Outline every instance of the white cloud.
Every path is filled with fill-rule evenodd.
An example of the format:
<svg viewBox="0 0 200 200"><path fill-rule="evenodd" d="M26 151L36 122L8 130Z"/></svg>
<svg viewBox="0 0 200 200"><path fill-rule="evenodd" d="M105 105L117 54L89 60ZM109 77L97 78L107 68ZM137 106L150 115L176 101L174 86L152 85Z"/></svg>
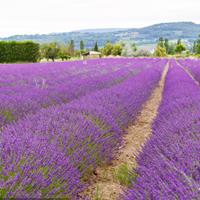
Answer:
<svg viewBox="0 0 200 200"><path fill-rule="evenodd" d="M199 0L134 0L57 0L0 0L1 11L0 14L0 36L6 36L16 34L44 33L57 32L63 32L80 29L114 27L140 27L160 22L177 21L193 21L200 24L199 12L200 2Z"/></svg>

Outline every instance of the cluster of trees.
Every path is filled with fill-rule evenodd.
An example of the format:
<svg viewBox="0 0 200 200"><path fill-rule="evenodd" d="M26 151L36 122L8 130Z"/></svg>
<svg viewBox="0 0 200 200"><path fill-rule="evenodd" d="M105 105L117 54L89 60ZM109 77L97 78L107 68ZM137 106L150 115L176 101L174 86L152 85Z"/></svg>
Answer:
<svg viewBox="0 0 200 200"><path fill-rule="evenodd" d="M66 44L59 44L54 42L41 45L40 49L41 57L42 58L46 58L47 60L51 59L53 61L56 59L60 59L65 60L69 59L72 57L78 57L82 54L90 50L94 51L98 51L102 53L103 55L107 56L111 55L118 56L116 55L121 55L122 51L122 45L119 43L113 44L109 42L105 42L107 43L103 46L105 47L99 48L97 41L96 43L95 41L94 47L91 49L85 49L85 46L83 41L81 39L79 50L75 49L74 41L72 40Z"/></svg>
<svg viewBox="0 0 200 200"><path fill-rule="evenodd" d="M43 44L40 46L40 50L41 58L46 58L47 60L51 59L53 61L58 58L65 60L69 59L77 54L77 52L75 50L74 42L72 39L69 43L65 44L59 44L55 42ZM82 43L80 43L81 48L84 49L84 44Z"/></svg>
<svg viewBox="0 0 200 200"><path fill-rule="evenodd" d="M30 41L24 42L6 41L0 41L0 63L7 63L26 62L37 62L40 56L40 55L39 48L40 50L39 44Z"/></svg>
<svg viewBox="0 0 200 200"><path fill-rule="evenodd" d="M140 49L137 48L136 44L130 41L125 41L127 42L118 42L114 44L107 42L101 50L100 48L101 53L106 56L112 55L115 56L135 57L144 56L150 56L151 54L148 50Z"/></svg>
<svg viewBox="0 0 200 200"><path fill-rule="evenodd" d="M79 49L75 49L75 44L73 39L66 44L59 44L55 42L43 44L40 46L40 50L41 58L46 58L47 60L51 59L53 61L56 59L68 60L69 59L72 57L79 57L79 56L87 51L89 51L89 49L85 49L85 45L83 41L81 39L80 44L80 45ZM99 51L98 43L96 42L94 45L93 49L90 50Z"/></svg>
<svg viewBox="0 0 200 200"><path fill-rule="evenodd" d="M107 56L111 55L116 56L121 55L122 51L122 45L119 43L111 44L113 43L107 42L104 46L100 51L101 51L103 55Z"/></svg>
<svg viewBox="0 0 200 200"><path fill-rule="evenodd" d="M186 47L185 46L182 42L181 39L178 39L176 43L172 43L172 42L170 43L168 39L164 38L161 37L158 42L154 52L154 56L159 57L163 57L169 55L181 54L184 51L186 51Z"/></svg>
<svg viewBox="0 0 200 200"><path fill-rule="evenodd" d="M146 49L141 49L137 48L136 44L130 41L126 42L123 42L122 45L123 49L122 52L122 56L129 57L147 57L151 56L151 52Z"/></svg>

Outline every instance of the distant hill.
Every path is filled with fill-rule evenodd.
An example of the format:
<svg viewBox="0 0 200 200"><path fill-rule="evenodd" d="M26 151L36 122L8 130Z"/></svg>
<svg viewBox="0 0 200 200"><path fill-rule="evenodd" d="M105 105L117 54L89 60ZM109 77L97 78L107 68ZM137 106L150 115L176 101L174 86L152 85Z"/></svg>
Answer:
<svg viewBox="0 0 200 200"><path fill-rule="evenodd" d="M75 32L86 33L104 33L121 31L128 30L128 28L106 28L102 29L89 29L79 30Z"/></svg>
<svg viewBox="0 0 200 200"><path fill-rule="evenodd" d="M135 28L123 29L119 28L99 29L92 29L75 31L71 32L57 33L46 34L26 35L17 35L6 38L0 38L0 40L18 40L16 41L30 40L41 43L43 43L55 41L61 43L65 43L70 40L74 40L78 49L80 40L84 40L86 48L90 48L93 47L95 42L98 41L99 46L103 46L106 41L116 42L117 41L132 41L136 42L138 46L142 46L143 48L147 47L153 47L156 43L159 37L167 38L172 41L179 38L183 40L189 47L200 33L200 24L196 24L191 22L175 22L173 23L165 23L157 24L150 26L142 28Z"/></svg>

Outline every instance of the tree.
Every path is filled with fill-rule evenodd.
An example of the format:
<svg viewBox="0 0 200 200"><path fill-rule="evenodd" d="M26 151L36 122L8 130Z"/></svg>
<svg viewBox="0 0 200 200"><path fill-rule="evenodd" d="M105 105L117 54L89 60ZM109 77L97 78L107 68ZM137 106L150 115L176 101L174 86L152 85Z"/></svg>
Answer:
<svg viewBox="0 0 200 200"><path fill-rule="evenodd" d="M122 47L119 43L115 43L117 44L114 44L112 49L111 54L115 56L120 55L121 55L122 51Z"/></svg>
<svg viewBox="0 0 200 200"><path fill-rule="evenodd" d="M68 44L68 51L70 56L74 56L75 50L74 40L71 40Z"/></svg>
<svg viewBox="0 0 200 200"><path fill-rule="evenodd" d="M151 56L151 54L148 50L144 49L139 49L141 50L137 50L134 54L134 57L147 57Z"/></svg>
<svg viewBox="0 0 200 200"><path fill-rule="evenodd" d="M194 43L193 48L193 52L196 54L200 54L200 34L198 38Z"/></svg>
<svg viewBox="0 0 200 200"><path fill-rule="evenodd" d="M197 40L196 49L196 54L200 54L200 39Z"/></svg>
<svg viewBox="0 0 200 200"><path fill-rule="evenodd" d="M61 44L59 48L60 48L58 55L58 57L62 59L62 61L67 60L71 58L69 54L68 49L66 45L62 44L62 46Z"/></svg>
<svg viewBox="0 0 200 200"><path fill-rule="evenodd" d="M165 45L164 40L165 42L164 38L160 37L158 43L159 46L163 48L165 48Z"/></svg>
<svg viewBox="0 0 200 200"><path fill-rule="evenodd" d="M165 48L160 46L158 43L154 52L154 56L159 57L163 57L167 56L167 53Z"/></svg>
<svg viewBox="0 0 200 200"><path fill-rule="evenodd" d="M42 56L46 58L47 60L51 59L54 63L54 61L59 55L60 49L57 43L56 42L52 42L54 43L45 44L41 46L41 50Z"/></svg>
<svg viewBox="0 0 200 200"><path fill-rule="evenodd" d="M165 39L164 42L164 48L166 49L166 53L169 54L169 43L168 39Z"/></svg>
<svg viewBox="0 0 200 200"><path fill-rule="evenodd" d="M98 44L96 40L93 50L95 51L99 51Z"/></svg>
<svg viewBox="0 0 200 200"><path fill-rule="evenodd" d="M168 49L168 54L170 55L174 55L175 53L175 49L176 45L174 43L170 43Z"/></svg>
<svg viewBox="0 0 200 200"><path fill-rule="evenodd" d="M85 48L83 40L81 40L80 43L80 51L81 53L84 52L84 48Z"/></svg>
<svg viewBox="0 0 200 200"><path fill-rule="evenodd" d="M137 47L135 43L132 43L131 45L133 52L136 52L137 51Z"/></svg>
<svg viewBox="0 0 200 200"><path fill-rule="evenodd" d="M180 45L181 43L181 39L178 39L177 41L177 45Z"/></svg>
<svg viewBox="0 0 200 200"><path fill-rule="evenodd" d="M135 43L133 42L125 41L127 42L122 42L121 44L122 48L122 52L121 55L123 56L127 56L125 57L130 56L135 56L136 53L137 55L137 47Z"/></svg>
<svg viewBox="0 0 200 200"><path fill-rule="evenodd" d="M178 39L175 49L175 52L181 54L184 50L185 52L186 48L182 42L181 43L181 39Z"/></svg>
<svg viewBox="0 0 200 200"><path fill-rule="evenodd" d="M195 55L197 51L197 42L195 40L193 44L193 49L192 50Z"/></svg>
<svg viewBox="0 0 200 200"><path fill-rule="evenodd" d="M170 49L169 45L170 47L169 40L166 38L160 37L157 44L161 47L164 48L165 48L167 54L169 54L169 47Z"/></svg>
<svg viewBox="0 0 200 200"><path fill-rule="evenodd" d="M108 56L112 54L113 45L109 42L107 42L104 46L101 51L102 51L102 53L106 56Z"/></svg>

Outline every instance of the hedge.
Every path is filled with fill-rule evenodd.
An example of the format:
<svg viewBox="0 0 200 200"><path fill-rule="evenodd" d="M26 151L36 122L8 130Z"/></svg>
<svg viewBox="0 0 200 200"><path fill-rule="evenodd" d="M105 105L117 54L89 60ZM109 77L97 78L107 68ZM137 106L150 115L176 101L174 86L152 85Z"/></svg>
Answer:
<svg viewBox="0 0 200 200"><path fill-rule="evenodd" d="M10 41L0 41L0 63L5 63L24 62L37 62L39 58L40 55L39 50L39 44L29 41L22 42Z"/></svg>

